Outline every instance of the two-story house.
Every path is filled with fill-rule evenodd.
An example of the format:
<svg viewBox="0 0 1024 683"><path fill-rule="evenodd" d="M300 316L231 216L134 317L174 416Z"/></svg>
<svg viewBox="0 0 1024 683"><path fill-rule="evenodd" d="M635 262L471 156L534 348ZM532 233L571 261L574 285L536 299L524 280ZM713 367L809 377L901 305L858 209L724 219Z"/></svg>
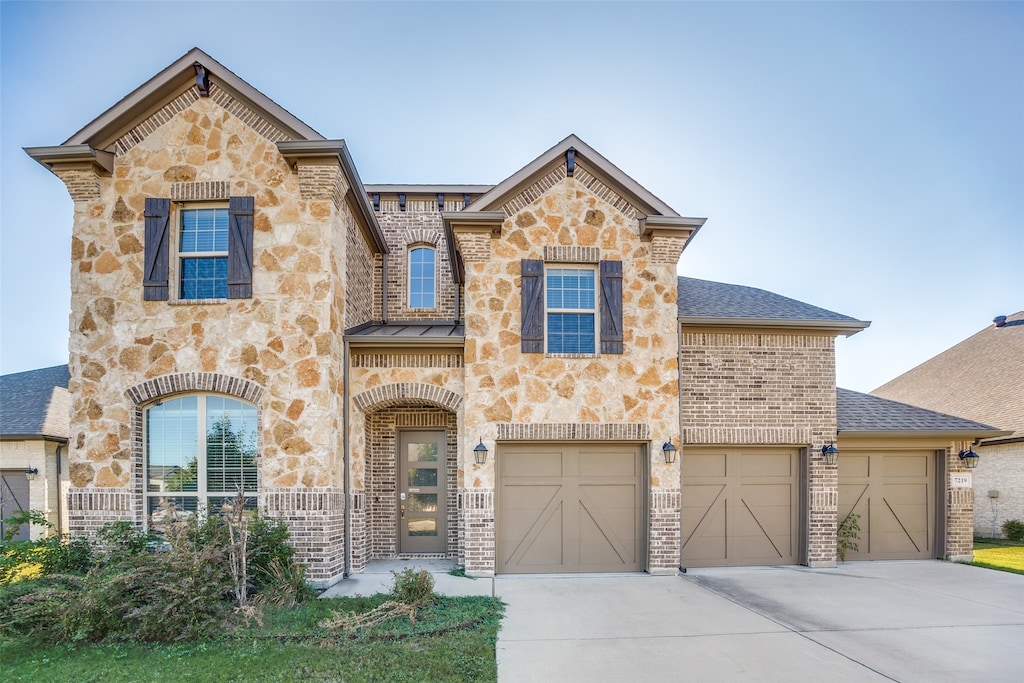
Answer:
<svg viewBox="0 0 1024 683"><path fill-rule="evenodd" d="M970 489L952 489L950 474L963 470L959 453L992 428L952 417L924 429L890 419L880 400L854 393L848 427L837 413L833 340L863 330L868 323L756 289L677 277L677 260L705 219L682 216L582 141L570 135L497 185L363 185L345 141L326 139L198 49L192 50L58 146L26 149L65 183L75 205L72 245L70 516L72 532L86 533L115 518L146 524L156 515L215 510L242 489L253 506L287 521L311 581L326 585L376 559L421 555L451 558L472 573L674 571L681 566L760 564L834 565L842 470L824 456L833 444L866 457L868 501L901 493L893 514L906 533L897 538L880 518L866 532L890 550L864 556L962 557L970 554Z"/></svg>

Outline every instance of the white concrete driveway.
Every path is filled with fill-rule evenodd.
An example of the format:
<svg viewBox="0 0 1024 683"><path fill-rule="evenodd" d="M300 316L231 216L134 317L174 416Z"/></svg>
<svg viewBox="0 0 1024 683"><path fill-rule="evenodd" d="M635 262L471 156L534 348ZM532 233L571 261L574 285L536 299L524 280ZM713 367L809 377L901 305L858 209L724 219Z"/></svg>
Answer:
<svg viewBox="0 0 1024 683"><path fill-rule="evenodd" d="M800 567L701 569L674 578L639 575L555 577L497 577L494 592L508 604L497 643L499 682L692 681L825 681L1018 682L1024 679L1024 576L936 561L925 562L849 563L837 569L813 570Z"/></svg>

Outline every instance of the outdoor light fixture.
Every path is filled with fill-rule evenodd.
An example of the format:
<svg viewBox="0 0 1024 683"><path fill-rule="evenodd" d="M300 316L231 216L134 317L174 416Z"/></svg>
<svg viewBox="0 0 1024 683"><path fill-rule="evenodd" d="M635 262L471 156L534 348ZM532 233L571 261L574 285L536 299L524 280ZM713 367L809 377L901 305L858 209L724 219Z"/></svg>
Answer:
<svg viewBox="0 0 1024 683"><path fill-rule="evenodd" d="M961 450L958 455L961 462L967 469L975 469L981 457L977 454L969 447L966 451Z"/></svg>
<svg viewBox="0 0 1024 683"><path fill-rule="evenodd" d="M664 458L666 464L671 464L675 462L677 453L677 450L671 439L663 444L662 450Z"/></svg>
<svg viewBox="0 0 1024 683"><path fill-rule="evenodd" d="M488 450L482 442L482 436L478 445L473 448L474 456L476 464L484 464L487 458Z"/></svg>
<svg viewBox="0 0 1024 683"><path fill-rule="evenodd" d="M35 479L38 473L38 469L33 467L28 467L24 472L26 476L27 480L32 481Z"/></svg>
<svg viewBox="0 0 1024 683"><path fill-rule="evenodd" d="M839 451L831 441L830 444L821 448L821 454L827 466L835 466L837 463Z"/></svg>

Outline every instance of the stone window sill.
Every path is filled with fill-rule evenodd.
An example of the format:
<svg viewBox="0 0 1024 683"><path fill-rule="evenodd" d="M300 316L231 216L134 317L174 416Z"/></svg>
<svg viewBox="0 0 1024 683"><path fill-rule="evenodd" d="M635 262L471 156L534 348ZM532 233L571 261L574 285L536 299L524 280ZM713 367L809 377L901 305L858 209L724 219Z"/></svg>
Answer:
<svg viewBox="0 0 1024 683"><path fill-rule="evenodd" d="M168 302L169 305L174 306L197 305L227 304L229 300L226 298L216 298L212 299L186 299L172 300Z"/></svg>

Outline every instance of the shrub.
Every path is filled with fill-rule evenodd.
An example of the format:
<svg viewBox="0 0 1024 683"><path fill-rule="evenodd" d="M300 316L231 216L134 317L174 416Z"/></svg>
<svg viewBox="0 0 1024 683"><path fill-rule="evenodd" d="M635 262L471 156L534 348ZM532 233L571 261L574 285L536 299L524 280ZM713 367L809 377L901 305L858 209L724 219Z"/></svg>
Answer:
<svg viewBox="0 0 1024 683"><path fill-rule="evenodd" d="M278 607L292 607L310 600L315 596L315 592L305 580L305 566L294 562L275 559L271 563L268 568L259 571L254 578L259 580L260 588L255 600L260 604L266 604Z"/></svg>
<svg viewBox="0 0 1024 683"><path fill-rule="evenodd" d="M1014 542L1024 542L1024 521L1013 519L1008 519L1003 522L1001 529L1005 539Z"/></svg>
<svg viewBox="0 0 1024 683"><path fill-rule="evenodd" d="M840 562L845 562L846 553L851 550L858 551L860 546L858 544L860 527L858 522L860 516L852 512L838 525L837 532L837 552Z"/></svg>
<svg viewBox="0 0 1024 683"><path fill-rule="evenodd" d="M294 548L288 544L290 533L288 527L284 522L257 514L251 521L248 528L247 551L248 565L251 577L256 588L260 589L269 578L272 565L293 565L296 552Z"/></svg>
<svg viewBox="0 0 1024 683"><path fill-rule="evenodd" d="M85 539L73 539L59 534L54 526L40 512L32 510L27 511L19 510L5 520L9 527L0 543L0 586L24 578L61 573L84 573L93 565L92 545ZM46 534L42 539L19 541L12 540L23 524L34 524L46 528Z"/></svg>
<svg viewBox="0 0 1024 683"><path fill-rule="evenodd" d="M393 581L391 593L395 600L402 603L415 606L423 605L431 601L434 597L434 579L427 570L421 569L417 571L410 568L406 568L400 572L392 571Z"/></svg>
<svg viewBox="0 0 1024 683"><path fill-rule="evenodd" d="M0 635L6 638L28 637L44 642L56 642L68 639L71 629L70 620L75 611L72 607L75 603L78 590L84 579L76 576L58 575L0 586Z"/></svg>

